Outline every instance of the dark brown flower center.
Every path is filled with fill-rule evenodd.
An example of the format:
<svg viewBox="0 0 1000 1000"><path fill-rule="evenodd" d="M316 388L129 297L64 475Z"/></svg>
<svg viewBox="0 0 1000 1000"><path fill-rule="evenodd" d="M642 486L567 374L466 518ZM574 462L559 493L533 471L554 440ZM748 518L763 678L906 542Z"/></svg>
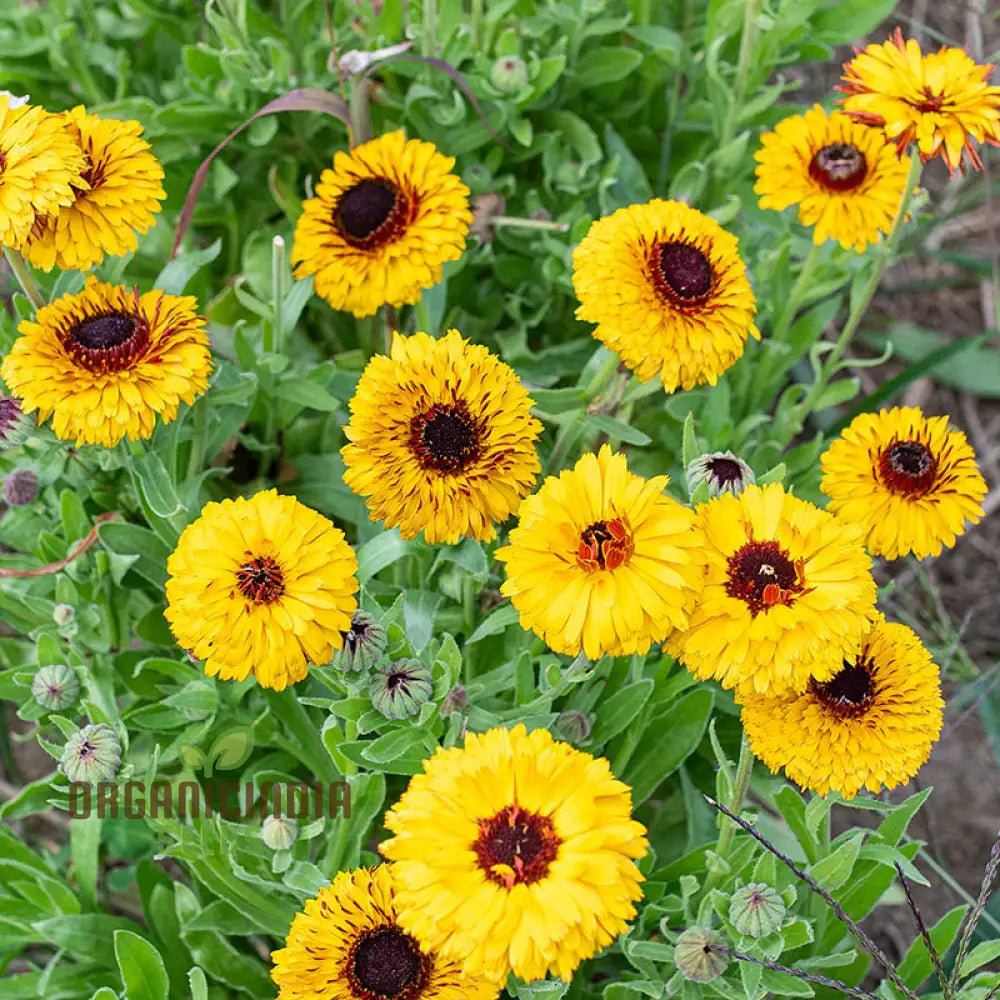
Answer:
<svg viewBox="0 0 1000 1000"><path fill-rule="evenodd" d="M750 541L729 558L726 591L729 596L744 600L753 616L780 604L790 606L794 603L796 597L806 592L803 579L803 560L793 561L788 554L776 541Z"/></svg>
<svg viewBox="0 0 1000 1000"><path fill-rule="evenodd" d="M78 752L78 756L80 760L84 761L88 760L95 755L97 748L90 740L84 740L81 744Z"/></svg>
<svg viewBox="0 0 1000 1000"><path fill-rule="evenodd" d="M813 679L810 683L810 691L830 711L841 718L853 718L864 714L871 706L875 693L875 688L871 665L861 659L856 663L845 663L843 668L831 680L821 683Z"/></svg>
<svg viewBox="0 0 1000 1000"><path fill-rule="evenodd" d="M707 461L707 470L712 481L720 488L742 482L743 475L740 464L736 460L723 457L714 457Z"/></svg>
<svg viewBox="0 0 1000 1000"><path fill-rule="evenodd" d="M944 95L934 93L929 86L925 85L923 89L923 98L915 102L907 100L906 102L916 110L922 113L933 113L941 111L945 100Z"/></svg>
<svg viewBox="0 0 1000 1000"><path fill-rule="evenodd" d="M271 604L283 595L285 588L282 570L276 561L269 556L251 558L241 566L237 574L238 587L243 596L255 604Z"/></svg>
<svg viewBox="0 0 1000 1000"><path fill-rule="evenodd" d="M62 335L63 346L77 365L95 373L105 373L126 370L144 353L149 342L148 327L142 318L118 312L88 317L77 323Z"/></svg>
<svg viewBox="0 0 1000 1000"><path fill-rule="evenodd" d="M700 249L685 243L675 242L660 245L654 256L654 282L661 294L670 299L685 304L694 304L706 297L711 289L714 275L710 261Z"/></svg>
<svg viewBox="0 0 1000 1000"><path fill-rule="evenodd" d="M363 622L353 623L349 631L343 634L346 645L351 653L356 653L358 648L364 641L369 629L368 623Z"/></svg>
<svg viewBox="0 0 1000 1000"><path fill-rule="evenodd" d="M867 173L867 165L865 155L854 146L844 143L834 143L824 147L817 151L810 162L809 169L810 176L819 183L830 190L841 192L851 190L862 183Z"/></svg>
<svg viewBox="0 0 1000 1000"><path fill-rule="evenodd" d="M531 884L545 877L552 862L556 857L560 842L550 818L523 810L515 804L503 809L490 819L479 821L480 834L473 846L480 867L488 878L496 884L511 889L517 883Z"/></svg>
<svg viewBox="0 0 1000 1000"><path fill-rule="evenodd" d="M450 404L435 404L411 420L409 445L422 467L445 473L458 472L468 467L477 458L480 451L480 431L463 403Z"/></svg>
<svg viewBox="0 0 1000 1000"><path fill-rule="evenodd" d="M913 497L923 496L933 488L937 472L938 463L931 451L923 444L917 441L908 440L893 442L881 451L878 460L879 471L883 484L893 493Z"/></svg>
<svg viewBox="0 0 1000 1000"><path fill-rule="evenodd" d="M378 998L418 997L427 981L430 965L413 938L394 925L387 925L369 932L355 944L348 959L347 978L354 994L362 1000L374 1000Z"/></svg>
<svg viewBox="0 0 1000 1000"><path fill-rule="evenodd" d="M625 517L598 521L585 528L581 534L577 552L577 564L588 572L606 569L615 569L627 563L634 551L634 541Z"/></svg>
<svg viewBox="0 0 1000 1000"><path fill-rule="evenodd" d="M359 248L372 249L382 246L397 238L410 220L410 201L405 194L388 181L379 179L367 179L361 181L340 196L335 211L335 222L342 237L350 244Z"/></svg>

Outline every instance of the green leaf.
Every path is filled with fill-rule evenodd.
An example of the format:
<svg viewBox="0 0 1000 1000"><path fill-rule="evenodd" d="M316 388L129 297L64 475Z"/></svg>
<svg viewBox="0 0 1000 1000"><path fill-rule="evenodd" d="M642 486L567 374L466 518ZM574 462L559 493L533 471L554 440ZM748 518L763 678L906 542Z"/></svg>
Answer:
<svg viewBox="0 0 1000 1000"><path fill-rule="evenodd" d="M74 872L82 903L86 909L94 909L96 905L96 891L99 863L99 849L102 821L96 812L84 819L71 819L70 828L71 850Z"/></svg>
<svg viewBox="0 0 1000 1000"><path fill-rule="evenodd" d="M162 590L166 580L166 564L170 551L164 542L152 531L137 525L121 522L102 524L98 530L99 537L110 551L123 555L131 555L138 554L138 559L130 568L153 584L158 590Z"/></svg>
<svg viewBox="0 0 1000 1000"><path fill-rule="evenodd" d="M640 66L643 60L643 53L634 48L618 47L607 47L589 53L580 63L580 84L583 89L594 89L626 78Z"/></svg>
<svg viewBox="0 0 1000 1000"><path fill-rule="evenodd" d="M169 987L168 975L163 960L155 947L145 939L128 930L119 930L114 933L114 951L124 986L126 1000L167 1000Z"/></svg>
<svg viewBox="0 0 1000 1000"><path fill-rule="evenodd" d="M964 959L961 966L960 976L964 978L983 966L1000 958L1000 940L983 941L971 950Z"/></svg>
<svg viewBox="0 0 1000 1000"><path fill-rule="evenodd" d="M637 805L652 795L663 779L677 769L697 747L703 737L711 712L713 701L713 692L705 687L691 692L679 700L668 710L650 720L639 746L626 768L622 779L633 788L633 803Z"/></svg>
<svg viewBox="0 0 1000 1000"><path fill-rule="evenodd" d="M627 443L639 446L649 445L651 438L643 432L606 414L587 415L586 425L608 435L610 438L619 439Z"/></svg>
<svg viewBox="0 0 1000 1000"><path fill-rule="evenodd" d="M918 935L897 967L900 979L915 992L931 974L933 970L932 959L921 936ZM940 955L944 954L954 940L968 907L964 904L954 908L950 911L929 929L929 936L934 947Z"/></svg>
<svg viewBox="0 0 1000 1000"><path fill-rule="evenodd" d="M929 787L909 797L897 806L891 812L878 828L877 832L883 842L896 847L904 834L910 821L931 794L933 788Z"/></svg>
<svg viewBox="0 0 1000 1000"><path fill-rule="evenodd" d="M191 1000L208 1000L208 987L206 978L204 973L200 967L194 966L188 971L188 978L191 994Z"/></svg>
<svg viewBox="0 0 1000 1000"><path fill-rule="evenodd" d="M503 604L494 609L479 625L465 642L467 646L480 641L488 636L500 634L509 626L519 622L519 612L511 604Z"/></svg>
<svg viewBox="0 0 1000 1000"><path fill-rule="evenodd" d="M200 270L210 264L220 255L223 240L219 238L206 248L181 254L167 264L153 282L155 288L172 295L182 294L193 276Z"/></svg>
<svg viewBox="0 0 1000 1000"><path fill-rule="evenodd" d="M598 707L597 719L591 737L595 746L603 745L634 722L639 712L648 700L654 689L654 682L650 679L644 678L618 690Z"/></svg>
<svg viewBox="0 0 1000 1000"><path fill-rule="evenodd" d="M359 583L364 584L379 572L404 556L407 551L407 544L400 536L398 530L394 529L383 533L368 541L357 550L357 555L359 567L358 574Z"/></svg>
<svg viewBox="0 0 1000 1000"><path fill-rule="evenodd" d="M811 866L809 873L820 886L828 891L834 890L845 884L850 877L858 858L866 833L865 831L859 831L826 857L822 858Z"/></svg>
<svg viewBox="0 0 1000 1000"><path fill-rule="evenodd" d="M97 955L106 954L112 950L113 936L117 930L135 931L136 925L127 920L105 914L85 914L53 917L32 925L46 941L81 959L90 961Z"/></svg>
<svg viewBox="0 0 1000 1000"><path fill-rule="evenodd" d="M316 383L305 377L293 377L283 381L276 387L275 396L298 403L303 407L323 412L334 412L340 404L338 400L325 389Z"/></svg>
<svg viewBox="0 0 1000 1000"><path fill-rule="evenodd" d="M841 45L856 41L866 35L888 18L897 5L897 0L839 0L835 5L820 4L810 21L809 38L814 42Z"/></svg>
<svg viewBox="0 0 1000 1000"><path fill-rule="evenodd" d="M90 529L90 523L80 499L76 491L69 489L64 489L60 495L60 511L64 534L69 544L85 536Z"/></svg>

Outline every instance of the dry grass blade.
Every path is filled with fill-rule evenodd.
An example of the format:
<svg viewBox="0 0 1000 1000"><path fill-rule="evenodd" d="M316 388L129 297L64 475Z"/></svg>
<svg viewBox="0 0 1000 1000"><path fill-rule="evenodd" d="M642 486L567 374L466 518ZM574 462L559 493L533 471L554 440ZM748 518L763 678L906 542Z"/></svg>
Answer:
<svg viewBox="0 0 1000 1000"><path fill-rule="evenodd" d="M948 979L946 975L938 952L934 945L922 916L912 894L911 887L900 864L896 861L895 866L906 897L908 905L915 919L919 932L931 959L939 982L946 997L950 991Z"/></svg>
<svg viewBox="0 0 1000 1000"><path fill-rule="evenodd" d="M994 882L1000 869L1000 833L997 834L985 869L978 897L964 924L954 964L954 969L949 985L953 991L957 987L963 962L968 952L974 932L990 898Z"/></svg>

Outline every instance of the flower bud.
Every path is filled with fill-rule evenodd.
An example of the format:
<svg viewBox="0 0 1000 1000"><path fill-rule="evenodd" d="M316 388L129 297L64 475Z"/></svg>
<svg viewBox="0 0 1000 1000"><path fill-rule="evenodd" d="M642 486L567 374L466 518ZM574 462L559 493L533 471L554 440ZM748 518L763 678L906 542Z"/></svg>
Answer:
<svg viewBox="0 0 1000 1000"><path fill-rule="evenodd" d="M693 496L699 486L707 486L709 498L716 497L723 493L738 495L748 485L756 483L755 476L749 465L730 451L705 454L695 459L686 467L686 478L689 495Z"/></svg>
<svg viewBox="0 0 1000 1000"><path fill-rule="evenodd" d="M386 718L397 720L415 715L430 698L433 691L430 672L419 659L409 658L382 665L375 670L369 692L373 707Z"/></svg>
<svg viewBox="0 0 1000 1000"><path fill-rule="evenodd" d="M71 605L63 604L58 604L54 607L52 617L57 626L62 627L74 622L75 618L75 610Z"/></svg>
<svg viewBox="0 0 1000 1000"><path fill-rule="evenodd" d="M95 783L112 779L117 774L121 761L121 745L115 732L105 724L86 726L70 737L65 745L59 767L69 780Z"/></svg>
<svg viewBox="0 0 1000 1000"><path fill-rule="evenodd" d="M574 745L580 745L588 739L592 728L592 718L577 710L568 710L558 714L554 725L555 733L559 739Z"/></svg>
<svg viewBox="0 0 1000 1000"><path fill-rule="evenodd" d="M264 843L268 848L278 851L289 849L294 843L297 837L298 827L294 820L279 816L269 815L264 819L261 830L261 836Z"/></svg>
<svg viewBox="0 0 1000 1000"><path fill-rule="evenodd" d="M17 400L0 394L0 451L17 447L24 443L36 428L36 422L31 416L24 414Z"/></svg>
<svg viewBox="0 0 1000 1000"><path fill-rule="evenodd" d="M359 671L371 668L382 656L386 647L386 630L373 616L358 609L352 617L350 630L341 634L344 641L343 648L336 653L332 662L334 666L346 671Z"/></svg>
<svg viewBox="0 0 1000 1000"><path fill-rule="evenodd" d="M677 968L686 979L701 983L710 982L723 973L728 965L726 953L716 950L724 942L719 934L709 929L695 927L685 930L679 937L675 946L674 957Z"/></svg>
<svg viewBox="0 0 1000 1000"><path fill-rule="evenodd" d="M469 701L465 688L460 684L456 684L449 692L443 701L440 708L440 714L445 717L453 713L464 713L468 711Z"/></svg>
<svg viewBox="0 0 1000 1000"><path fill-rule="evenodd" d="M491 81L498 90L507 93L513 93L518 91L528 83L528 69L526 63L520 57L512 55L502 57L494 62L490 73Z"/></svg>
<svg viewBox="0 0 1000 1000"><path fill-rule="evenodd" d="M2 494L4 502L11 507L25 506L33 502L38 494L38 480L36 474L30 469L16 469L4 477L2 484Z"/></svg>
<svg viewBox="0 0 1000 1000"><path fill-rule="evenodd" d="M49 710L59 710L67 708L75 703L80 691L80 683L75 671L69 665L46 665L39 668L34 677L31 690L34 700L43 707Z"/></svg>
<svg viewBox="0 0 1000 1000"><path fill-rule="evenodd" d="M751 883L737 890L731 898L729 918L734 927L740 934L757 938L765 936L775 931L780 927L785 915L786 909L784 902L776 890L764 883Z"/></svg>

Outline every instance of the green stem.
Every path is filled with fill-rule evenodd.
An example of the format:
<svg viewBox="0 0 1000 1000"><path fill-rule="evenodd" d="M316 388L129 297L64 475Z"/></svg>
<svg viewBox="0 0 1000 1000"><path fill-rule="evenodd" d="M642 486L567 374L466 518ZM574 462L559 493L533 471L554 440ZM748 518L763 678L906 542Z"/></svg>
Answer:
<svg viewBox="0 0 1000 1000"><path fill-rule="evenodd" d="M280 692L270 690L266 691L268 703L273 715L285 725L291 738L290 744L303 764L312 771L312 777L318 780L331 782L337 780L339 776L319 736L317 727L290 687Z"/></svg>
<svg viewBox="0 0 1000 1000"><path fill-rule="evenodd" d="M734 781L731 799L727 806L732 813L739 815L743 808L750 783L754 759L745 735L741 739L740 755ZM736 824L724 820L722 825L714 852L721 860L726 860L737 828ZM704 895L711 891L722 877L722 872L716 869L709 873L704 886Z"/></svg>
<svg viewBox="0 0 1000 1000"><path fill-rule="evenodd" d="M547 220L498 215L489 217L488 221L490 226L497 228L505 227L562 232L567 232L570 228L569 224Z"/></svg>
<svg viewBox="0 0 1000 1000"><path fill-rule="evenodd" d="M43 307L46 303L45 299L30 267L18 251L5 246L3 252L12 272L25 295L37 310Z"/></svg>
<svg viewBox="0 0 1000 1000"><path fill-rule="evenodd" d="M484 12L484 7L483 0L471 0L470 33L470 40L472 52L481 50L481 40Z"/></svg>
<svg viewBox="0 0 1000 1000"><path fill-rule="evenodd" d="M770 336L771 341L784 342L797 310L806 297L811 280L822 253L822 244L813 243L809 253L801 266L798 278L792 288L785 305L776 316Z"/></svg>
<svg viewBox="0 0 1000 1000"><path fill-rule="evenodd" d="M199 400L192 406L192 444L188 463L186 479L190 480L199 474L202 470L206 456L208 408L204 400Z"/></svg>
<svg viewBox="0 0 1000 1000"><path fill-rule="evenodd" d="M349 108L351 128L351 146L355 147L370 140L372 136L372 130L370 110L369 82L367 78L357 74L351 80Z"/></svg>
<svg viewBox="0 0 1000 1000"><path fill-rule="evenodd" d="M276 235L272 242L272 348L274 352L280 354L284 354L284 330L283 307L286 294L285 281L286 268L285 263L285 241L280 235Z"/></svg>
<svg viewBox="0 0 1000 1000"><path fill-rule="evenodd" d="M852 302L850 312L839 337L821 368L820 373L800 404L800 411L805 419L835 372L851 339L858 328L876 292L885 271L893 256L899 233L920 176L921 162L918 156L912 156L905 186L890 229L885 239L879 246L876 258L867 282L859 296Z"/></svg>
<svg viewBox="0 0 1000 1000"><path fill-rule="evenodd" d="M423 0L422 54L426 57L432 57L436 56L437 10L437 0Z"/></svg>
<svg viewBox="0 0 1000 1000"><path fill-rule="evenodd" d="M358 739L358 726L355 720L347 719L344 724L345 738L344 742L352 742ZM344 755L345 759L345 777L358 774L358 765Z"/></svg>
<svg viewBox="0 0 1000 1000"><path fill-rule="evenodd" d="M736 78L719 139L719 147L723 148L734 138L738 114L743 105L752 51L755 38L755 21L759 0L744 0L744 20L739 53Z"/></svg>

